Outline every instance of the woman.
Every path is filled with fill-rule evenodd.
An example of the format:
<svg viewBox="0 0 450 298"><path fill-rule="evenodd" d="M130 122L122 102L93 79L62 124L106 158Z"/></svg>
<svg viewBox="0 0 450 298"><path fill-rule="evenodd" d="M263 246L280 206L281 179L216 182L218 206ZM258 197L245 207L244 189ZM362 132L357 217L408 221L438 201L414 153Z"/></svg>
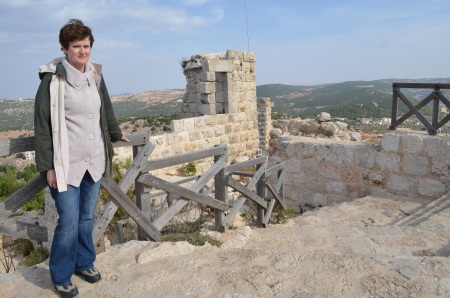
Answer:
<svg viewBox="0 0 450 298"><path fill-rule="evenodd" d="M123 135L114 116L112 106L101 72L101 65L95 64L89 59L94 39L90 28L84 25L80 20L72 19L60 29L59 41L65 56L54 60L48 64L40 67L41 83L37 92L35 104L35 121L36 163L38 172L45 173L59 215L58 224L55 230L52 246L49 266L53 284L62 297L72 297L78 294L77 287L70 282L73 273L79 275L87 281L93 283L101 279L100 273L94 268L95 254L92 233L94 221L94 209L99 192L100 180L103 174L109 174L113 151L111 141L123 140L128 141Z"/></svg>

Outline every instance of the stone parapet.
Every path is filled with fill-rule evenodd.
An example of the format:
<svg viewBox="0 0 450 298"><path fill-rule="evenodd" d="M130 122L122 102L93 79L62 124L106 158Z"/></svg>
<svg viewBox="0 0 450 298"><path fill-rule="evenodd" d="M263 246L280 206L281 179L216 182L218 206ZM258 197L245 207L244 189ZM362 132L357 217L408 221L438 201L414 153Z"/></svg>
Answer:
<svg viewBox="0 0 450 298"><path fill-rule="evenodd" d="M403 196L433 199L437 199L449 191L450 187L450 137L431 136L425 133L415 132L389 132L384 135L379 146L372 143L362 142L338 141L334 140L282 135L279 129L271 132L271 163L286 161L285 195L291 206L308 205L316 206L342 202L384 191ZM277 137L277 142L272 140Z"/></svg>

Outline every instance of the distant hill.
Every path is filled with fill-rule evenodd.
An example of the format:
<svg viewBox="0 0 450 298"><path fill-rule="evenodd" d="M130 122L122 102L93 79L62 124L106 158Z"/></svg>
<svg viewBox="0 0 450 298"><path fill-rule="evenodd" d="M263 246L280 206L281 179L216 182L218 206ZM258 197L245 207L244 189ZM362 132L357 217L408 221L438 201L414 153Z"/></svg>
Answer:
<svg viewBox="0 0 450 298"><path fill-rule="evenodd" d="M296 85L270 84L257 86L257 97L270 97L274 104L273 111L302 116L314 116L323 111L329 112L333 117L359 118L366 117L390 117L392 98L392 82L401 82L450 83L450 78L438 78L434 79L411 80L405 79L389 79L373 81L357 81L309 86ZM116 116L120 118L165 115L181 112L182 101L185 91L184 89L165 89L144 92L136 94L124 94L112 97L112 102ZM34 100L20 99L0 99L0 131L27 129L32 129L33 123ZM402 90L410 98L422 99L431 92L427 90L413 89L415 90ZM450 89L443 92L450 99ZM406 107L400 107L404 111Z"/></svg>
<svg viewBox="0 0 450 298"><path fill-rule="evenodd" d="M257 87L257 97L270 97L274 104L273 111L301 116L313 116L323 111L329 112L332 116L352 118L371 117L381 118L382 117L390 117L392 100L392 82L423 82L450 83L450 78L445 79L441 79L405 80L394 79L371 81L355 81L331 84L308 86L299 86L276 84L261 85ZM429 94L431 90L415 89L405 89L401 91L411 100L417 102ZM450 96L450 91L447 90L443 92L447 97ZM405 111L407 107L400 104L400 110Z"/></svg>

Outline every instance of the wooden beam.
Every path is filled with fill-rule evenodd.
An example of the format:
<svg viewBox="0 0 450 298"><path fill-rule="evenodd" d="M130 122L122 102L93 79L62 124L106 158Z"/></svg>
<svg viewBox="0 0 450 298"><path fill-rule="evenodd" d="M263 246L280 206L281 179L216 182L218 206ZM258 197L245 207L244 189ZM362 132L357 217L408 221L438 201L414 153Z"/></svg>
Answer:
<svg viewBox="0 0 450 298"><path fill-rule="evenodd" d="M225 175L228 175L234 172L237 172L243 169L249 168L265 162L267 161L267 156L261 156L263 157L259 157L249 160L233 164L226 167L225 168Z"/></svg>
<svg viewBox="0 0 450 298"><path fill-rule="evenodd" d="M266 185L271 192L284 209L288 208L287 207L284 201L284 200L280 195L270 183L266 182Z"/></svg>
<svg viewBox="0 0 450 298"><path fill-rule="evenodd" d="M114 148L132 146L136 146L145 145L148 143L149 137L149 133L147 132L133 132L125 135L129 140L129 142L127 142L120 140L112 143L112 144Z"/></svg>
<svg viewBox="0 0 450 298"><path fill-rule="evenodd" d="M141 171L141 168L146 164L148 159L155 147L155 145L151 143L147 143L144 147L142 151L138 154L123 177L119 183L119 187L125 194L131 186L134 180L138 176ZM118 208L117 203L113 200L109 200L106 204L99 218L96 219L94 226L93 234L94 244L101 238L109 223L112 219L114 215Z"/></svg>
<svg viewBox="0 0 450 298"><path fill-rule="evenodd" d="M267 211L265 213L264 221L264 225L267 225L269 223L270 217L272 213L274 206L276 202L276 200L275 199L271 199L269 203L269 205Z"/></svg>
<svg viewBox="0 0 450 298"><path fill-rule="evenodd" d="M279 175L277 184L276 185L275 189L277 192L281 192L280 191L283 185L286 173L287 172L283 169Z"/></svg>
<svg viewBox="0 0 450 298"><path fill-rule="evenodd" d="M285 162L280 162L282 163L278 163L278 164L271 167L266 170L266 177L270 176L275 173L277 173L280 169L284 168L286 164Z"/></svg>
<svg viewBox="0 0 450 298"><path fill-rule="evenodd" d="M434 88L443 89L450 89L450 84L446 83L393 83L393 87L396 88L411 88L430 89L436 89Z"/></svg>
<svg viewBox="0 0 450 298"><path fill-rule="evenodd" d="M181 211L181 209L189 202L181 197L176 201L161 215L157 219L153 221L154 225L160 230L175 216ZM203 176L212 177L216 175L216 174L224 167L220 164L227 160L227 157L222 157L219 161L217 165L215 164L202 175ZM187 188L195 191L199 191L203 186L207 184L209 180L205 179L198 179L193 185Z"/></svg>
<svg viewBox="0 0 450 298"><path fill-rule="evenodd" d="M165 191L190 200L216 208L221 210L225 210L229 208L229 204L220 201L212 198L207 195L202 194L180 186L178 186L164 180L151 175L142 175L138 181L142 183L147 185L152 186Z"/></svg>
<svg viewBox="0 0 450 298"><path fill-rule="evenodd" d="M240 211L240 209L245 202L247 200L245 196L241 195L241 197L240 195L236 201L235 201L231 210L225 218L221 224L225 228L231 225L233 220L237 216Z"/></svg>
<svg viewBox="0 0 450 298"><path fill-rule="evenodd" d="M185 153L174 156L167 157L156 159L150 160L147 164L142 170L143 172L147 172L164 168L186 163L207 158L212 157L218 155L226 154L227 147L223 145L219 145L221 146L201 150L193 152Z"/></svg>
<svg viewBox="0 0 450 298"><path fill-rule="evenodd" d="M258 169L252 178L248 183L246 186L249 190L252 190L256 185L261 178L265 173L266 168L266 164L264 162Z"/></svg>
<svg viewBox="0 0 450 298"><path fill-rule="evenodd" d="M47 227L18 221L11 219L0 219L0 234L8 235L20 238L32 240L37 241L48 242L48 231Z"/></svg>
<svg viewBox="0 0 450 298"><path fill-rule="evenodd" d="M393 92L396 92L398 96L405 104L416 116L422 123L427 129L427 130L430 134L434 135L438 132L436 130L417 109L415 106L413 106L411 102L398 90L397 90Z"/></svg>
<svg viewBox="0 0 450 298"><path fill-rule="evenodd" d="M391 130L398 126L415 113L411 110L410 110L403 115L403 116L398 119L395 118L391 118L391 124L389 128ZM417 105L416 104L416 109L419 110L433 100L434 96L434 93L432 93L428 96ZM398 93L394 92L394 95L397 96L396 94Z"/></svg>
<svg viewBox="0 0 450 298"><path fill-rule="evenodd" d="M0 218L6 218L13 214L16 211L46 187L48 186L45 175L38 175L25 185L19 189L5 200L0 203Z"/></svg>
<svg viewBox="0 0 450 298"><path fill-rule="evenodd" d="M118 204L123 207L128 214L135 220L139 227L144 230L148 237L156 241L161 237L161 235L157 228L153 225L149 219L139 209L114 182L111 178L106 178L106 177L102 179L101 184L104 188L112 197L116 202Z"/></svg>
<svg viewBox="0 0 450 298"><path fill-rule="evenodd" d="M230 177L227 177L227 182L226 184L239 192L265 209L267 209L267 204L264 200L264 199L260 197L256 194L251 191L243 185L236 181Z"/></svg>

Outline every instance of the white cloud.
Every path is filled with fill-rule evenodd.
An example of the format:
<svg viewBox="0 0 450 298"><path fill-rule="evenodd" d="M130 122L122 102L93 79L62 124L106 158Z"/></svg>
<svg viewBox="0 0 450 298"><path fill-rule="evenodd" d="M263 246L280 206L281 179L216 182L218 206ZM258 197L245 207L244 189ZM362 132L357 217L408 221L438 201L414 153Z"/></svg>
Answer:
<svg viewBox="0 0 450 298"><path fill-rule="evenodd" d="M211 0L185 0L184 3L185 5L192 6L199 6L204 4L208 2L211 2Z"/></svg>
<svg viewBox="0 0 450 298"><path fill-rule="evenodd" d="M127 49L139 47L137 42L133 42L121 41L109 39L100 39L100 38L95 40L95 44L94 45L97 49L97 47L102 50L117 49Z"/></svg>

